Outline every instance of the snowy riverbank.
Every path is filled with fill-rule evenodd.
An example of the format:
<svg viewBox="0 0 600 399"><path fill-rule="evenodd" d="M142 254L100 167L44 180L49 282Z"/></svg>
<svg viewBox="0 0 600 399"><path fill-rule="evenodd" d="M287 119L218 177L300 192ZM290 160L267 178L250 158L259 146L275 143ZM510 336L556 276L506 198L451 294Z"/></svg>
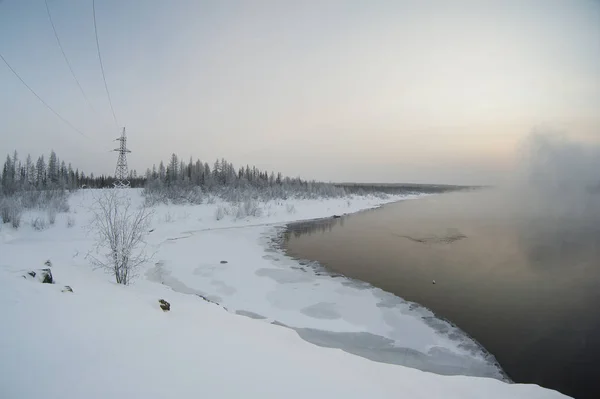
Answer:
<svg viewBox="0 0 600 399"><path fill-rule="evenodd" d="M428 311L368 285L343 278L334 278L291 259L270 244L287 222L350 213L406 198L398 196L384 199L371 196L340 199L274 201L261 205L263 216L242 218L225 203L190 206L156 206L148 241L155 261L143 268L133 285L126 287L113 284L109 275L92 270L85 256L94 244L86 232L94 191L81 191L70 197L71 213L58 215L55 225L38 232L28 223L36 217L35 213L25 214L22 229L14 230L6 224L0 232L0 306L4 326L0 331L0 396L10 398L151 397L328 397L495 398L559 398L563 395L536 386L508 384L490 378L446 377L405 367L373 362L365 358L400 364L444 374L466 374L503 378L494 361L461 331L433 317ZM40 284L20 277L28 270L42 267L50 258L56 285ZM166 298L173 307L167 314L158 309L157 299ZM362 357L314 345L305 341L344 349ZM142 203L140 191L129 190L132 200ZM60 292L65 284L73 288L73 293ZM219 304L205 302L199 295Z"/></svg>

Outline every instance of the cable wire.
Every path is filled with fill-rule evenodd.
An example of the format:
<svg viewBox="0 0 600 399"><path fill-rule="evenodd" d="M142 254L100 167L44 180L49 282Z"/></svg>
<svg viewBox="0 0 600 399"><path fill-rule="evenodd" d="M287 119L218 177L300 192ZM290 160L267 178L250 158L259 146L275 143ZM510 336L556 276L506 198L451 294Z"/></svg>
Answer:
<svg viewBox="0 0 600 399"><path fill-rule="evenodd" d="M112 103L111 98L107 84L105 76L101 54L99 44L97 26L96 19L95 0L92 0L93 15L95 35L97 47L97 51L101 69L103 79L105 88L107 95L111 111L117 128L119 128L119 126Z"/></svg>
<svg viewBox="0 0 600 399"><path fill-rule="evenodd" d="M6 65L11 71L30 92L43 104L62 121L74 130L83 136L89 138L87 135L77 128L66 119L63 117L49 105L28 85L2 55L0 52L0 58Z"/></svg>
<svg viewBox="0 0 600 399"><path fill-rule="evenodd" d="M48 16L58 45L65 61L70 71L73 78L87 103L93 112L97 113L92 105L74 72L72 67L65 52L61 42L54 23L51 14L49 6L47 0L44 0Z"/></svg>

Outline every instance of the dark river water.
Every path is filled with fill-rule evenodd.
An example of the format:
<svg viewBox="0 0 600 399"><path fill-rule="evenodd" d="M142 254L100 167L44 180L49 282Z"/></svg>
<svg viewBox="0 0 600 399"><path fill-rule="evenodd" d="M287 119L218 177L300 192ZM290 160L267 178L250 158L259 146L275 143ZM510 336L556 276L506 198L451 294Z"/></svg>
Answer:
<svg viewBox="0 0 600 399"><path fill-rule="evenodd" d="M376 210L305 224L291 225L285 245L288 254L298 258L316 260L331 271L368 282L375 286L425 306L453 322L476 339L495 356L509 376L516 382L535 383L581 399L600 397L600 194L577 194L533 195L518 191L506 192L489 189L444 194L390 204Z"/></svg>

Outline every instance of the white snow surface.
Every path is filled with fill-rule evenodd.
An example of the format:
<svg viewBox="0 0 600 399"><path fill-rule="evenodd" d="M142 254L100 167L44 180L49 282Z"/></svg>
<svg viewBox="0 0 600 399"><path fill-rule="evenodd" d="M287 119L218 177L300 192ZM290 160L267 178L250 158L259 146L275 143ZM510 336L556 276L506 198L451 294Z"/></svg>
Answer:
<svg viewBox="0 0 600 399"><path fill-rule="evenodd" d="M154 261L140 269L139 277L129 286L116 285L110 276L92 268L85 256L93 246L93 237L85 230L91 216L90 208L98 191L84 190L70 196L71 213L58 215L55 225L43 231L35 231L29 222L44 213L26 212L19 230L3 224L0 234L0 398L236 398L240 397L337 398L566 398L563 394L534 385L505 383L493 359L468 336L425 309L363 283L322 273L319 268L302 265L286 256L272 244L286 222L354 212L410 197L392 196L386 199L369 196L338 199L272 201L262 205L263 216L235 220L235 211L216 221L216 208L232 206L221 202L192 206L156 206L148 249L155 252ZM49 258L56 284L42 284L35 279L22 277L28 271L42 268ZM171 312L161 312L157 302L162 297L171 303ZM139 189L127 192L140 205L143 201ZM420 370L427 370L442 374L467 374L494 377L446 376ZM65 285L72 287L74 293L60 292ZM68 228L67 218L75 224ZM218 303L209 303L197 295Z"/></svg>

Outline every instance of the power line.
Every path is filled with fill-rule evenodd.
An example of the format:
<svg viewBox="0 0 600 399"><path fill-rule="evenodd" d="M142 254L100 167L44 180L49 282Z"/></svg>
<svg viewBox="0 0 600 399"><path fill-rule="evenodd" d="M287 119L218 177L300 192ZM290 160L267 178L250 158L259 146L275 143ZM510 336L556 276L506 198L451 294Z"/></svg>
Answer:
<svg viewBox="0 0 600 399"><path fill-rule="evenodd" d="M105 88L107 95L111 111L117 128L119 127L115 113L112 103L105 76L101 54L99 44L97 27L96 18L95 4L95 0L92 0L94 25L95 35L97 47L97 51L101 69L103 79Z"/></svg>
<svg viewBox="0 0 600 399"><path fill-rule="evenodd" d="M80 90L83 96L87 103L94 113L97 113L88 98L78 79L75 74L62 45L54 23L51 14L47 0L45 0L45 4L48 16L56 39L61 52L66 63L70 71L72 76Z"/></svg>
<svg viewBox="0 0 600 399"><path fill-rule="evenodd" d="M67 120L63 117L42 99L19 75L2 55L0 52L0 58L17 78L18 78L25 87L41 102L53 113L61 120L70 127L74 130L80 134L85 137L90 137L77 128Z"/></svg>

